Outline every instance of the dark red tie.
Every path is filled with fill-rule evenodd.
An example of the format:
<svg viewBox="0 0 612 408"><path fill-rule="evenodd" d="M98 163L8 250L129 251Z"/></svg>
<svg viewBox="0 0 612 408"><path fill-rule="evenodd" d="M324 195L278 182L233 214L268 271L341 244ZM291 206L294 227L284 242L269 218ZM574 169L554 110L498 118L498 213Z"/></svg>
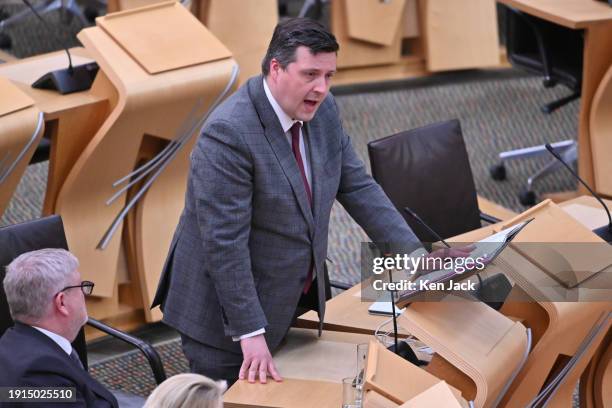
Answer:
<svg viewBox="0 0 612 408"><path fill-rule="evenodd" d="M295 122L290 129L291 134L292 138L292 150L297 163L306 192L311 207L312 209L312 194L311 189L306 176L304 165L300 151L299 144L299 138L301 123L299 122ZM305 284L303 291L304 294L308 292L312 284L313 270L312 259L310 268Z"/></svg>

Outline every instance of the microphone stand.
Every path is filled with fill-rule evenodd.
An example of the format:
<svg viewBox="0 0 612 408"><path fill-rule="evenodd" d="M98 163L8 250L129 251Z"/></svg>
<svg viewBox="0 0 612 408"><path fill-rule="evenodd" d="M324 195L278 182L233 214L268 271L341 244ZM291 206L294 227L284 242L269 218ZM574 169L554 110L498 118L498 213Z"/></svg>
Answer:
<svg viewBox="0 0 612 408"><path fill-rule="evenodd" d="M569 171L590 193L603 207L607 215L608 219L608 224L597 228L592 231L609 244L612 244L612 217L610 212L604 201L601 198L572 168L568 163L566 163L550 144L546 143L545 147L558 161L566 167Z"/></svg>
<svg viewBox="0 0 612 408"><path fill-rule="evenodd" d="M99 68L97 63L93 62L76 66L73 66L71 55L68 48L64 46L64 50L68 57L68 68L51 71L45 74L31 85L34 88L55 90L62 94L67 94L90 89L92 85ZM42 23L48 33L54 37L58 41L63 42L55 33L44 18L43 19L34 6L27 0L22 0L23 2Z"/></svg>

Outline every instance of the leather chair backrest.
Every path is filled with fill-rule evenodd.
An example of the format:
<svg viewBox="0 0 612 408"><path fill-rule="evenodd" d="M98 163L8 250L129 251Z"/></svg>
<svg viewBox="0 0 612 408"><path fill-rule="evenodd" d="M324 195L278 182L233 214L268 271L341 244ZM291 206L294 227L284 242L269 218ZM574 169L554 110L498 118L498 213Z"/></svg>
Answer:
<svg viewBox="0 0 612 408"><path fill-rule="evenodd" d="M4 280L7 265L18 256L26 252L47 248L57 248L68 249L62 221L60 216L56 215L0 228L0 283ZM0 336L13 324L3 285L0 285ZM87 359L84 334L83 328L72 345L87 368Z"/></svg>
<svg viewBox="0 0 612 408"><path fill-rule="evenodd" d="M437 242L436 238L402 209L408 206L443 238L454 236L480 227L480 218L475 187L459 121L450 120L395 134L369 143L368 149L373 177L381 186L420 240L424 242Z"/></svg>

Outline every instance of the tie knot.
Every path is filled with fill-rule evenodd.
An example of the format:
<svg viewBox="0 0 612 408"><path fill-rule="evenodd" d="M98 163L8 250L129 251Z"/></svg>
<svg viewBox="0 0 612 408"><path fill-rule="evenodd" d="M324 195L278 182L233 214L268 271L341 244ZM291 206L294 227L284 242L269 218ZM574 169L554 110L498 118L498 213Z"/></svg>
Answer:
<svg viewBox="0 0 612 408"><path fill-rule="evenodd" d="M293 138L299 138L299 132L301 127L301 123L297 121L291 126L290 131Z"/></svg>

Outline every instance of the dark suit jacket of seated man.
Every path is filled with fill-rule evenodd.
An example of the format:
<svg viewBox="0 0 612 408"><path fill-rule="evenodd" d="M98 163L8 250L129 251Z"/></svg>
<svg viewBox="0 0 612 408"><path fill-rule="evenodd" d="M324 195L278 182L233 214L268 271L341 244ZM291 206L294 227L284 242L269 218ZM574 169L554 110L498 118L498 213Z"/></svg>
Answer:
<svg viewBox="0 0 612 408"><path fill-rule="evenodd" d="M210 115L192 153L185 203L153 305L161 304L165 322L181 332L184 351L190 362L191 370L215 379L235 380L248 369L249 381L255 376L264 383L267 372L277 379L269 351L275 349L288 331L301 296L315 293L321 323L325 313L325 261L327 252L330 212L336 198L375 242L408 243L414 250L421 244L380 187L368 174L343 128L333 96L328 93L331 77L335 71L338 45L333 35L316 22L306 19L294 19L277 25L262 67L263 75L251 78ZM264 340L264 353L253 352L252 342Z"/></svg>
<svg viewBox="0 0 612 408"><path fill-rule="evenodd" d="M9 264L3 283L9 307L15 324L4 333L0 340L0 387L74 387L76 401L70 402L24 403L13 406L54 407L119 407L116 398L86 371L71 345L87 318L84 292L93 290L93 282L81 282L77 259L64 249L43 249L22 254ZM0 402L0 407L14 405Z"/></svg>
<svg viewBox="0 0 612 408"><path fill-rule="evenodd" d="M65 351L46 335L32 327L15 321L15 326L7 330L0 340L0 386L5 387L74 387L78 396L77 402L55 403L49 403L48 406L57 407L116 407L115 397L98 382L90 376L88 372L76 364ZM48 404L33 405L34 406L44 406ZM0 406L4 406L1 402Z"/></svg>

